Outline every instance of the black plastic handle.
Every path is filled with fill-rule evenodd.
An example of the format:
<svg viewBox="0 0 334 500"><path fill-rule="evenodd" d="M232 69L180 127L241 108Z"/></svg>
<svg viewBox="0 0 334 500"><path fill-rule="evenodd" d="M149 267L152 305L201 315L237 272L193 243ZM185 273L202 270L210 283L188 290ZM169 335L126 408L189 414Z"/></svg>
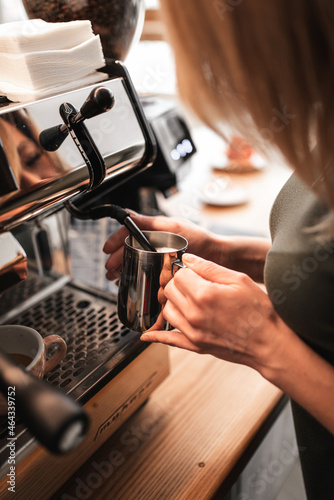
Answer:
<svg viewBox="0 0 334 500"><path fill-rule="evenodd" d="M105 87L97 87L92 90L84 103L80 109L81 119L82 120L91 118L110 110L114 106L115 100L113 95L110 90ZM74 123L76 120L74 117Z"/></svg>
<svg viewBox="0 0 334 500"><path fill-rule="evenodd" d="M39 141L42 147L47 151L56 151L61 145L64 141L68 135L68 129L63 125L56 125L58 126L51 127L42 131L39 137Z"/></svg>
<svg viewBox="0 0 334 500"><path fill-rule="evenodd" d="M20 367L15 360L0 350L0 389L6 400L11 390L12 395L10 399L15 401L15 411L35 438L53 453L65 453L75 448L82 440L88 428L89 419L82 407L59 389L36 377ZM13 406L9 406L9 411L13 410Z"/></svg>
<svg viewBox="0 0 334 500"><path fill-rule="evenodd" d="M115 98L111 91L105 87L97 87L92 90L82 106L81 107L79 112L72 106L70 110L70 114L65 124L57 125L44 130L40 133L39 140L42 147L47 151L56 151L67 137L72 126L77 125L85 120L99 115L112 109L115 103Z"/></svg>

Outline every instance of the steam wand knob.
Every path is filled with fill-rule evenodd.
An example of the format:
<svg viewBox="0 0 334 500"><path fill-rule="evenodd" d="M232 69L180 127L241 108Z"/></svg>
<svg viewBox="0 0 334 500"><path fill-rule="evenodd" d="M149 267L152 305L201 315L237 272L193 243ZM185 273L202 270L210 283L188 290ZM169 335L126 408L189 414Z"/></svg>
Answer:
<svg viewBox="0 0 334 500"><path fill-rule="evenodd" d="M47 151L56 151L61 145L66 138L69 132L66 126L63 124L46 129L41 132L39 137L39 141L42 147Z"/></svg>
<svg viewBox="0 0 334 500"><path fill-rule="evenodd" d="M108 111L114 107L115 99L113 95L110 90L105 87L97 87L92 90L84 103L77 114L70 118L71 124L75 124L87 119L91 118Z"/></svg>

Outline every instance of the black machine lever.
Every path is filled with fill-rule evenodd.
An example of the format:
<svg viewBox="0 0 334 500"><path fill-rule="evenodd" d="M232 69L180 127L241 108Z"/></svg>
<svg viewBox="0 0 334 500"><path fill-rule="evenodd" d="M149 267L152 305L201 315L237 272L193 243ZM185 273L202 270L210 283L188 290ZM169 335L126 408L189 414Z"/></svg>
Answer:
<svg viewBox="0 0 334 500"><path fill-rule="evenodd" d="M39 141L42 147L48 151L56 151L61 145L67 136L71 135L81 155L89 170L90 176L90 183L87 190L90 190L100 185L105 177L105 163L93 139L84 124L83 121L110 110L114 106L115 100L113 94L105 87L98 87L93 89L79 111L69 103L63 103L60 107L59 111L64 123L47 129L41 132L39 137Z"/></svg>
<svg viewBox="0 0 334 500"><path fill-rule="evenodd" d="M99 186L103 181L105 177L106 171L104 160L100 152L83 121L110 110L114 106L115 100L113 94L105 87L98 87L93 89L79 111L70 103L64 103L60 105L59 112L65 124L52 127L41 132L39 139L41 146L48 151L56 151L60 146L69 133L71 135L83 159L89 170L90 178L90 182L87 191L91 190Z"/></svg>
<svg viewBox="0 0 334 500"><path fill-rule="evenodd" d="M114 106L115 100L113 95L110 90L105 87L97 87L91 91L89 95L77 114L70 119L72 124L81 122L83 120L92 118L110 110Z"/></svg>
<svg viewBox="0 0 334 500"><path fill-rule="evenodd" d="M92 118L110 110L114 106L115 100L113 94L105 87L98 87L93 89L80 109L80 111L72 114L70 118L70 125L77 124L87 119ZM60 146L68 135L70 131L67 124L56 125L41 132L39 139L41 146L48 151L56 151Z"/></svg>
<svg viewBox="0 0 334 500"><path fill-rule="evenodd" d="M44 130L40 133L39 140L40 143L44 150L52 152L56 151L61 145L68 135L69 131L66 126L67 125L61 124L63 125L58 125Z"/></svg>
<svg viewBox="0 0 334 500"><path fill-rule="evenodd" d="M71 118L77 115L77 111L75 107L69 103L63 103L60 107L59 111L61 116L66 124L70 134L82 157L89 170L90 182L87 191L91 190L99 186L104 180L106 172L105 162L98 148L84 123L82 122L76 123L72 123Z"/></svg>

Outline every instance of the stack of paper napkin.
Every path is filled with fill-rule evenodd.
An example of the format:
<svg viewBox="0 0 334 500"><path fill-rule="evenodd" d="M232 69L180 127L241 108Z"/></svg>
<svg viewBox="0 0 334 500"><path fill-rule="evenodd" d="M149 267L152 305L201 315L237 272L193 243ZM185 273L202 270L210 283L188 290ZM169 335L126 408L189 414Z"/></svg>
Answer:
<svg viewBox="0 0 334 500"><path fill-rule="evenodd" d="M13 101L26 101L69 90L78 86L100 81L107 76L95 70L102 68L105 64L100 38L93 33L90 21L77 21L58 23L48 23L38 19L0 24L0 94Z"/></svg>

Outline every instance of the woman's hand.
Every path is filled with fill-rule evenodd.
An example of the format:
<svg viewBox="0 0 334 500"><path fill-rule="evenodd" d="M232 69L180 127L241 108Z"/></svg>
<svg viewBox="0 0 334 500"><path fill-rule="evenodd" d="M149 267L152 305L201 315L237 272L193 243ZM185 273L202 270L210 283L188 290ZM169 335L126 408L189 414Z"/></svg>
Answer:
<svg viewBox="0 0 334 500"><path fill-rule="evenodd" d="M254 280L258 282L263 282L263 270L266 256L271 244L268 238L234 236L221 236L213 233L191 222L181 218L174 218L162 216L146 216L129 211L131 217L140 229L145 230L164 231L178 234L186 238L188 242L188 251L191 253L231 269L237 270L247 274ZM107 241L104 246L103 251L110 255L106 263L107 272L106 277L111 280L119 279L122 266L122 261L124 241L129 232L123 226L119 231L112 235Z"/></svg>
<svg viewBox="0 0 334 500"><path fill-rule="evenodd" d="M275 311L267 295L247 275L233 271L189 254L185 254L183 259L188 268L179 270L165 288L164 292L167 299L163 312L165 319L177 329L170 331L152 331L144 333L140 338L145 341L158 342L200 353L209 354L228 361L247 365L255 369L265 378L278 387L303 407L330 431L334 434L334 392L334 367L322 358L297 336L281 319Z"/></svg>
<svg viewBox="0 0 334 500"><path fill-rule="evenodd" d="M189 221L179 218L173 218L162 216L146 216L129 211L132 219L141 230L149 230L170 232L181 235L187 239L188 243L188 248L191 252L204 257L208 252L208 248L213 235L208 231ZM119 279L122 266L122 262L124 245L124 241L129 231L123 227L111 236L106 242L103 249L105 253L110 255L106 263L107 272L106 277L111 280Z"/></svg>
<svg viewBox="0 0 334 500"><path fill-rule="evenodd" d="M163 312L165 319L177 329L173 331L158 331L142 334L142 340L153 342L157 341L200 353L211 354L219 358L248 365L261 371L264 366L271 361L273 355L280 347L283 327L289 330L276 313L266 293L246 275L228 269L186 253L182 258L187 267L179 270L165 288L164 293L167 299Z"/></svg>

